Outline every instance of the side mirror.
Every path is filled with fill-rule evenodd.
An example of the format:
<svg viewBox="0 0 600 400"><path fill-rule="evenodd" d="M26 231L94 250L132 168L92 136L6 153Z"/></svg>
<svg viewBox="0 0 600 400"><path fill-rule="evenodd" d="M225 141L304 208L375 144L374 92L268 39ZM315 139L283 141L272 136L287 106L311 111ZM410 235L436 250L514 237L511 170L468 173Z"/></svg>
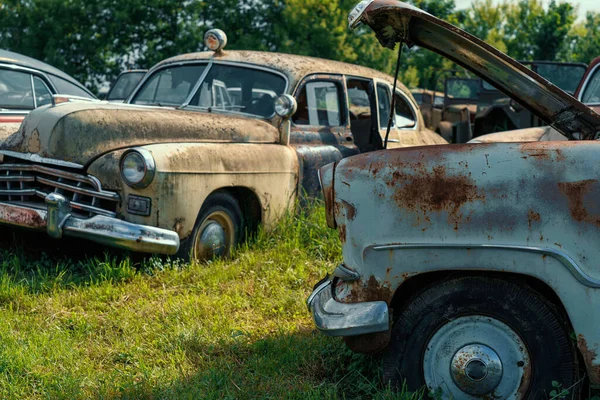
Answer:
<svg viewBox="0 0 600 400"><path fill-rule="evenodd" d="M275 112L282 120L279 128L280 138L280 144L288 145L290 141L291 122L290 120L291 116L293 116L297 109L297 104L296 99L292 96L288 94L283 94L276 99L274 105Z"/></svg>
<svg viewBox="0 0 600 400"><path fill-rule="evenodd" d="M280 117L284 119L290 118L297 110L297 104L296 99L292 96L288 94L283 94L276 99L274 105L275 113Z"/></svg>

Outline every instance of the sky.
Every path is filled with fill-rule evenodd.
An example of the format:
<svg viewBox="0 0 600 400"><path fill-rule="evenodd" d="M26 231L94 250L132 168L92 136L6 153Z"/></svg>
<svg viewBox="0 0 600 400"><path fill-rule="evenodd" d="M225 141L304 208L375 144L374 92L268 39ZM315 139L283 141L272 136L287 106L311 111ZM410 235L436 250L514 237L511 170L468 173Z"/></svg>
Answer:
<svg viewBox="0 0 600 400"><path fill-rule="evenodd" d="M586 11L595 11L600 12L600 0L569 0L570 3L579 5L579 19L584 18ZM474 0L455 0L455 2L457 9L461 9L468 8ZM548 0L544 0L544 3L548 4Z"/></svg>

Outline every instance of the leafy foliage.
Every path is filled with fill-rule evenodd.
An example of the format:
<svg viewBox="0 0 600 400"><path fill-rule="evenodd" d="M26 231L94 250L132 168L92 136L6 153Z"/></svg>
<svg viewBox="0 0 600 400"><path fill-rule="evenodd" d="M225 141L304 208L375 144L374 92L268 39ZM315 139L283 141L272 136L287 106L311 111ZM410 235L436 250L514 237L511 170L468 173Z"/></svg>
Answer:
<svg viewBox="0 0 600 400"><path fill-rule="evenodd" d="M182 53L204 50L203 35L208 28L217 27L224 29L229 37L228 49L247 49L286 52L326 58L364 65L392 74L397 53L383 49L368 28L351 31L347 28L347 15L358 0L230 0L212 1L190 0L130 0L126 2L115 0L4 0L0 5L0 47L19 52L47 62L65 71L95 89L127 68L148 68L163 59ZM572 3L553 0L544 8L542 0L505 0L499 4L492 0L478 0L467 10L456 11L454 0L412 0L413 4L438 17L454 23L517 59L526 60L589 61L600 53L600 13L589 12L584 22L576 22L576 9ZM404 52L401 77L409 85L440 89L443 76L456 67L439 56L423 49L414 48Z"/></svg>

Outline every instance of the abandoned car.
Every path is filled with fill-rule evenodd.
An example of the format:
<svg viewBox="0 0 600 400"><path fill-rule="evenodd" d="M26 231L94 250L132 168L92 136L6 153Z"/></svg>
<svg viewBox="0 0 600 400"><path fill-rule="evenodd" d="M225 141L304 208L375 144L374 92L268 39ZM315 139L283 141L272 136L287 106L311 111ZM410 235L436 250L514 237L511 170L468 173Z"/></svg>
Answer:
<svg viewBox="0 0 600 400"><path fill-rule="evenodd" d="M83 85L67 74L43 62L20 54L5 50L0 50L0 141L17 130L21 122L31 110L50 103L52 95L59 93L92 99L96 97Z"/></svg>
<svg viewBox="0 0 600 400"><path fill-rule="evenodd" d="M18 131L0 144L0 223L47 231L53 237L74 236L139 252L179 255L184 258L203 259L229 254L231 248L260 223L268 228L293 205L299 192L313 195L320 192L317 168L350 155L382 148L382 136L389 118L393 79L388 75L363 67L319 59L284 54L243 51L222 51L227 38L221 30L211 30L206 34L207 46L215 51L181 55L159 63L148 72L124 104L74 101L64 97L29 114ZM395 93L394 127L388 141L392 147L445 143L442 138L425 128L415 101L405 87L399 86Z"/></svg>
<svg viewBox="0 0 600 400"><path fill-rule="evenodd" d="M596 263L599 257L600 211L597 200L600 195L600 168L597 160L600 144L597 139L528 143L462 144L387 150L349 157L320 169L328 226L338 229L343 248L343 263L329 276L318 282L307 302L317 328L329 336L341 336L355 352L383 352L383 377L399 388L404 380L413 391L425 387L443 399L547 399L555 381L575 395L586 378L591 385L600 385L600 269ZM569 139L596 139L600 134L600 115L499 51L471 35L412 6L392 0L366 0L358 4L349 17L351 28L360 23L370 26L383 46L393 49L397 43L429 49L448 58L493 84Z"/></svg>

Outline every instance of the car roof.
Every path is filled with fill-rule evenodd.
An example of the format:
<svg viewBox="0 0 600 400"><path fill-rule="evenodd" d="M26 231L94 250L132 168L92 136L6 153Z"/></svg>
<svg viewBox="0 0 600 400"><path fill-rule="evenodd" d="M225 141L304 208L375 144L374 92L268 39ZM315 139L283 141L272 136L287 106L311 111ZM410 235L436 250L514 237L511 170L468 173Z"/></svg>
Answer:
<svg viewBox="0 0 600 400"><path fill-rule="evenodd" d="M38 60L21 54L6 50L0 49L0 63L4 63L13 64L28 68L34 69L63 79L83 89L87 92L90 91L83 85L72 77L60 70L50 65Z"/></svg>
<svg viewBox="0 0 600 400"><path fill-rule="evenodd" d="M229 50L218 54L208 51L180 55L164 60L153 67L151 71L166 65L184 62L207 60L214 56L215 60L252 64L269 68L280 72L287 76L290 85L291 92L305 76L311 74L340 74L363 77L377 78L393 84L393 77L389 75L373 69L357 65L307 56L303 56L283 53L252 51L239 51ZM411 93L399 80L397 86L405 93Z"/></svg>

